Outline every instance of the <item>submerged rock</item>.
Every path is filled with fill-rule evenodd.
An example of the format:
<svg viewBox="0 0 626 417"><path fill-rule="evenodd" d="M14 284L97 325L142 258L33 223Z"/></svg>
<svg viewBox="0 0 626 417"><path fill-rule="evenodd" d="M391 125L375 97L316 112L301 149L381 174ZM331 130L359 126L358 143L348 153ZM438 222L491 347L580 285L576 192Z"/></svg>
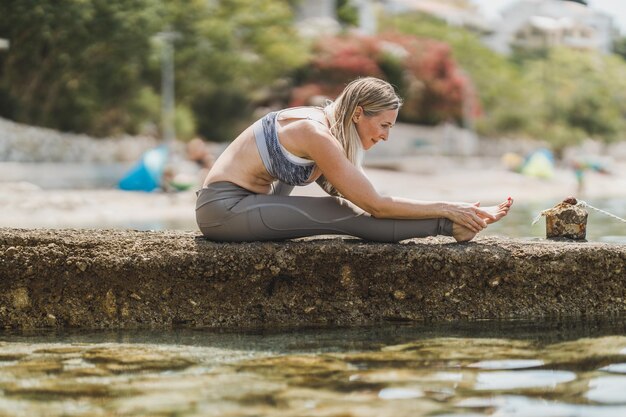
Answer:
<svg viewBox="0 0 626 417"><path fill-rule="evenodd" d="M249 348L245 341L240 342L245 350L184 345L99 343L0 343L0 357L15 357L15 364L0 367L0 415L46 417L87 416L182 416L253 416L266 417L313 416L408 417L439 415L466 415L472 409L497 415L511 415L512 411L521 410L527 415L584 415L590 407L585 400L598 401L593 415L606 415L604 404L613 404L613 415L624 415L623 394L626 378L610 371L621 368L626 342L626 336L579 338L563 342L560 330L555 342L541 342L527 335L521 340L474 337L429 337L421 332L412 333L416 338L402 339L401 343L373 341L364 344L346 344L341 350L314 354L315 345L299 345L305 351L276 353ZM156 360L179 363L193 359L186 368L152 366ZM111 364L130 363L140 368L108 372L105 367ZM529 404L538 398L539 408L528 411ZM338 332L335 337L351 339L349 335ZM304 334L300 333L287 339L293 342ZM565 412L562 404L572 404ZM320 331L316 337L329 334ZM551 402L556 408L545 408Z"/></svg>
<svg viewBox="0 0 626 417"><path fill-rule="evenodd" d="M195 363L190 360L176 355L172 355L165 351L159 351L142 348L129 348L123 349L117 348L98 348L92 349L84 353L83 358L88 362L101 365L103 367L114 372L125 371L123 372L153 370L173 370L184 369Z"/></svg>

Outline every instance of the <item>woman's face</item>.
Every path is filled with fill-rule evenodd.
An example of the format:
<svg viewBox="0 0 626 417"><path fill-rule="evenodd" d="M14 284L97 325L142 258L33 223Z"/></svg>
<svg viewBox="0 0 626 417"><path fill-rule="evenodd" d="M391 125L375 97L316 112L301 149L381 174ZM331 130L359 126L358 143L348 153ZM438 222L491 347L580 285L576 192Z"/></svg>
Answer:
<svg viewBox="0 0 626 417"><path fill-rule="evenodd" d="M384 111L370 117L364 115L362 108L359 106L356 111L353 120L364 150L367 150L374 146L378 141L382 140L386 141L389 136L389 131L395 123L398 115L398 109Z"/></svg>

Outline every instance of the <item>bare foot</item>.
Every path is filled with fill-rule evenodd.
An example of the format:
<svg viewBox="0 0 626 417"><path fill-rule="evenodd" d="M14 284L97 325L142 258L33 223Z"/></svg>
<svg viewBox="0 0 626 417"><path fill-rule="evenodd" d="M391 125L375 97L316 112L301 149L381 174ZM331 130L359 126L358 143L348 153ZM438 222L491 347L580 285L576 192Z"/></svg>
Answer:
<svg viewBox="0 0 626 417"><path fill-rule="evenodd" d="M495 219L489 218L485 218L486 223L489 224L495 223L507 215L513 203L513 199L510 197L505 201L496 206L482 207L481 208L489 213L495 217Z"/></svg>
<svg viewBox="0 0 626 417"><path fill-rule="evenodd" d="M457 242L467 242L471 240L478 234L465 227L457 224L453 223L452 231L452 235Z"/></svg>
<svg viewBox="0 0 626 417"><path fill-rule="evenodd" d="M507 200L496 206L481 207L482 210L487 212L493 216L493 218L488 217L484 217L485 223L490 224L495 223L507 215L513 203L513 199L510 196ZM452 233L457 242L466 242L472 240L478 234L463 226L453 223ZM476 203L476 207L481 204Z"/></svg>

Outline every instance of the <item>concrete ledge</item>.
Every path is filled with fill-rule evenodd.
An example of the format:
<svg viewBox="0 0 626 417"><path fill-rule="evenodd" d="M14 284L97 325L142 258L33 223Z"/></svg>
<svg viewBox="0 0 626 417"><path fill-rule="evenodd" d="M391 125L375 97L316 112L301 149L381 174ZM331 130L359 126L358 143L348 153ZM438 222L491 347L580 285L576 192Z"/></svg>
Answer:
<svg viewBox="0 0 626 417"><path fill-rule="evenodd" d="M238 328L260 326L356 325L391 320L396 321L589 316L618 314L626 311L626 245L484 238L467 244L455 244L448 238L416 240L398 244L366 243L358 240L324 239L275 243L222 244L207 241L190 232L150 232L95 230L38 230L0 229L0 326L7 328L69 327L98 328L166 327L174 325Z"/></svg>

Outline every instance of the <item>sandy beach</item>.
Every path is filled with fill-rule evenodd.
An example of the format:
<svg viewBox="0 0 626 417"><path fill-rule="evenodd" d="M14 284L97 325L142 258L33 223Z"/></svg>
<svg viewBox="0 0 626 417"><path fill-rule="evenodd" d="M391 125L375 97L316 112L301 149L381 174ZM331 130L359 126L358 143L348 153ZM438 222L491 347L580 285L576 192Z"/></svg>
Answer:
<svg viewBox="0 0 626 417"><path fill-rule="evenodd" d="M495 158L468 158L458 159L430 156L396 160L395 167L403 171L385 169L367 168L366 173L381 194L400 196L424 200L479 201L484 205L498 203L511 195L518 206L533 204L551 204L573 194L584 200L604 199L626 199L626 164L614 165L612 174L608 175L591 172L586 174L584 194L578 195L575 176L571 170L557 168L552 179L533 178L509 171ZM26 228L93 228L174 229L195 230L194 206L195 200L194 190L173 193L155 192L150 193L121 191L113 187L94 189L48 189L26 181L0 182L0 204L2 208L0 226ZM314 184L309 186L295 188L294 195L324 195L318 186Z"/></svg>

